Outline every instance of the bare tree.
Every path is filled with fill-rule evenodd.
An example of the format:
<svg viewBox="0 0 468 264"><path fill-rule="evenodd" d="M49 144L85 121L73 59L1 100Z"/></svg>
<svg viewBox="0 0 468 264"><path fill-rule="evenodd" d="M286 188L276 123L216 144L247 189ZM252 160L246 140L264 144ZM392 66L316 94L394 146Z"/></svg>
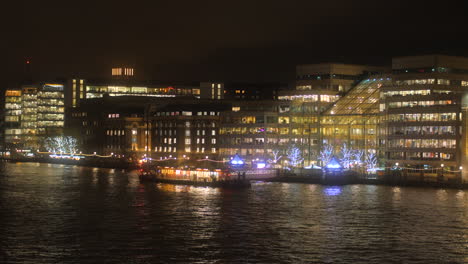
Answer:
<svg viewBox="0 0 468 264"><path fill-rule="evenodd" d="M377 167L377 158L374 152L371 152L369 151L366 156L366 167L368 171L375 171L376 167Z"/></svg>
<svg viewBox="0 0 468 264"><path fill-rule="evenodd" d="M355 150L353 153L353 162L360 164L362 163L364 156L364 151L362 150Z"/></svg>
<svg viewBox="0 0 468 264"><path fill-rule="evenodd" d="M288 149L287 154L287 156L290 162L291 166L296 167L305 160L302 158L300 149L294 145L293 145Z"/></svg>
<svg viewBox="0 0 468 264"><path fill-rule="evenodd" d="M272 151L273 157L273 159L270 159L269 162L272 163L276 163L274 164L278 163L278 162L282 157L283 156L278 154L280 154L280 151L278 150L274 150Z"/></svg>
<svg viewBox="0 0 468 264"><path fill-rule="evenodd" d="M354 155L354 151L348 147L346 143L343 143L343 145L341 148L341 153L342 157L341 161L345 169L349 169L352 159Z"/></svg>
<svg viewBox="0 0 468 264"><path fill-rule="evenodd" d="M47 150L48 152L55 153L59 153L76 154L78 151L78 142L76 138L69 136L56 136L54 137L47 137L44 141L44 146Z"/></svg>
<svg viewBox="0 0 468 264"><path fill-rule="evenodd" d="M330 161L333 155L333 148L331 145L327 144L325 146L324 144L320 152L319 158L322 162L322 166L326 166Z"/></svg>

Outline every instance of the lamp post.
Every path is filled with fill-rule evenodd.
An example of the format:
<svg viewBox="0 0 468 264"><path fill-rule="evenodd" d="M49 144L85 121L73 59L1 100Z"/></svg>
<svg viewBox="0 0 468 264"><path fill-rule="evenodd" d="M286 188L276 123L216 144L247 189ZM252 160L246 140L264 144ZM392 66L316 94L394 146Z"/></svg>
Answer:
<svg viewBox="0 0 468 264"><path fill-rule="evenodd" d="M459 166L460 176L460 180L459 180L461 184L463 181L463 167L461 166Z"/></svg>
<svg viewBox="0 0 468 264"><path fill-rule="evenodd" d="M439 165L441 166L441 174L440 181L443 181L444 177L444 164Z"/></svg>

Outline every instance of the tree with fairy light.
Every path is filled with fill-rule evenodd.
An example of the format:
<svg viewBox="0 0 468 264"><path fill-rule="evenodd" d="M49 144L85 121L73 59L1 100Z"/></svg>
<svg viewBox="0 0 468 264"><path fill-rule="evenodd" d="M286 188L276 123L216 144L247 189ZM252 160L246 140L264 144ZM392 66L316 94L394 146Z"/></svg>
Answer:
<svg viewBox="0 0 468 264"><path fill-rule="evenodd" d="M328 144L324 144L326 145L323 145L321 150L320 151L319 158L322 162L322 167L326 166L330 161L333 155L333 147L330 145Z"/></svg>
<svg viewBox="0 0 468 264"><path fill-rule="evenodd" d="M304 160L304 158L302 158L301 151L297 146L293 145L287 150L287 157L289 161L289 163L292 167L296 167L301 164Z"/></svg>
<svg viewBox="0 0 468 264"><path fill-rule="evenodd" d="M55 153L59 153L76 154L78 151L78 141L76 138L69 136L57 136L53 137L47 137L44 141L44 146L48 152Z"/></svg>
<svg viewBox="0 0 468 264"><path fill-rule="evenodd" d="M341 148L341 156L342 154L341 163L342 163L344 168L347 169L349 169L354 155L354 151L348 147L346 143L343 143L342 147Z"/></svg>
<svg viewBox="0 0 468 264"><path fill-rule="evenodd" d="M375 173L377 166L377 158L375 153L371 151L369 151L366 156L366 167L368 172L373 172Z"/></svg>
<svg viewBox="0 0 468 264"><path fill-rule="evenodd" d="M278 155L280 154L280 150L274 150L272 151L273 159L269 159L268 162L275 164L279 162L278 161L282 158L282 155Z"/></svg>
<svg viewBox="0 0 468 264"><path fill-rule="evenodd" d="M361 165L364 157L364 151L362 150L355 150L353 153L353 162L359 166Z"/></svg>

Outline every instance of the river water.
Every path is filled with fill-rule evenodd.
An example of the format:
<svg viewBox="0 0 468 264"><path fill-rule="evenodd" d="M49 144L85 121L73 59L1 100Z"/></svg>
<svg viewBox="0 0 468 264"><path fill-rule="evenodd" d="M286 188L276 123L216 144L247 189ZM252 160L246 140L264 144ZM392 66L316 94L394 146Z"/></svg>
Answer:
<svg viewBox="0 0 468 264"><path fill-rule="evenodd" d="M324 186L318 185L256 182L247 190L229 190L160 184L140 184L136 175L118 170L89 168L73 166L27 163L18 164L0 163L0 263L301 263L468 263L468 191L447 189L405 188L372 185Z"/></svg>

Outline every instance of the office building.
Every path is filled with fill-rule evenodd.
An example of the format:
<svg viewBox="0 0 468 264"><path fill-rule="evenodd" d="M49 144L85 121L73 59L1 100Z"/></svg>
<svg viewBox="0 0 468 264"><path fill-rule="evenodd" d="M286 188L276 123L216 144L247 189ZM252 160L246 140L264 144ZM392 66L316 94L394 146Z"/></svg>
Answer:
<svg viewBox="0 0 468 264"><path fill-rule="evenodd" d="M467 133L467 128L464 124L465 115L463 101L468 90L468 58L454 57L438 55L431 55L427 56L418 56L394 58L392 63L393 71L393 84L382 87L382 107L385 114L386 164L391 166L396 164L417 169L426 169L422 172L428 174L440 173L442 167L446 177L453 178L459 177L456 172L466 164L466 139L462 136ZM415 172L416 177L422 173Z"/></svg>

